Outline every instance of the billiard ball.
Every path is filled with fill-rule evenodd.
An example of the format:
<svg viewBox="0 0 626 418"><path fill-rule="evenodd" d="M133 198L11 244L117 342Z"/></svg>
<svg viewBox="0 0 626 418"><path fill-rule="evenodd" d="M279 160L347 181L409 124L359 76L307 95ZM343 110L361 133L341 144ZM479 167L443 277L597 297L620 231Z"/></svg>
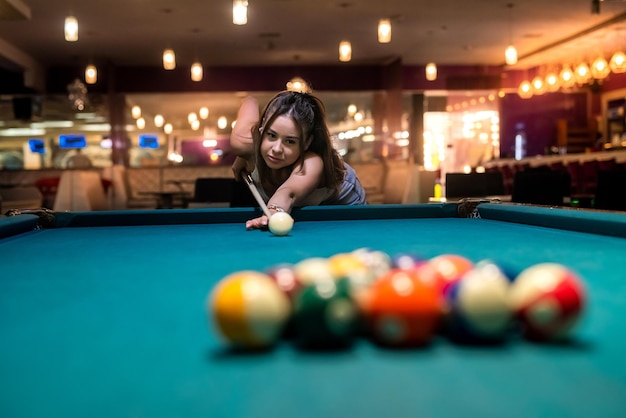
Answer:
<svg viewBox="0 0 626 418"><path fill-rule="evenodd" d="M293 300L298 291L302 289L303 285L297 276L293 265L288 263L282 263L272 266L265 270L265 272L270 278L274 280L280 289L287 295L290 300Z"/></svg>
<svg viewBox="0 0 626 418"><path fill-rule="evenodd" d="M327 258L321 257L309 257L311 258L306 258L296 263L293 268L297 280L305 286L312 284L316 281L319 280L333 279L334 277Z"/></svg>
<svg viewBox="0 0 626 418"><path fill-rule="evenodd" d="M210 318L218 332L228 343L235 347L246 349L258 349L269 348L277 342L290 316L291 308L288 298L268 275L254 271L239 271L222 278L212 290L207 300L207 308Z"/></svg>
<svg viewBox="0 0 626 418"><path fill-rule="evenodd" d="M370 337L377 343L384 346L402 347L421 346L429 344L440 324L442 312L442 299L435 281L427 275L421 275L419 269L407 270L396 268L389 271L378 279L371 288L365 313L365 321Z"/></svg>
<svg viewBox="0 0 626 418"><path fill-rule="evenodd" d="M446 320L446 331L451 339L461 342L503 342L511 328L513 315L509 303L510 281L498 265L490 261L485 260L478 263L470 270L463 275L461 279L451 284L445 295L448 310Z"/></svg>
<svg viewBox="0 0 626 418"><path fill-rule="evenodd" d="M425 262L423 258L415 254L411 253L400 253L395 255L392 259L392 267L395 268L408 269L412 269L421 264Z"/></svg>
<svg viewBox="0 0 626 418"><path fill-rule="evenodd" d="M452 284L461 279L462 276L473 268L474 263L465 257L455 254L444 254L428 259L428 264L435 269L439 277L439 283L441 292L444 294Z"/></svg>
<svg viewBox="0 0 626 418"><path fill-rule="evenodd" d="M269 229L274 235L281 236L286 236L291 232L294 222L293 218L289 214L285 212L275 212L269 219L268 225Z"/></svg>
<svg viewBox="0 0 626 418"><path fill-rule="evenodd" d="M352 290L358 290L369 287L372 281L370 269L363 259L352 253L338 253L328 258L328 265L332 274L335 279L348 279L351 285Z"/></svg>
<svg viewBox="0 0 626 418"><path fill-rule="evenodd" d="M379 277L389 271L392 267L392 259L388 254L382 251L368 248L361 248L351 251L353 255L362 260L367 267L369 272L369 280L371 284Z"/></svg>
<svg viewBox="0 0 626 418"><path fill-rule="evenodd" d="M353 342L359 321L359 314L357 306L350 295L349 286L349 281L345 279L336 280L327 278L317 280L300 291L294 300L293 323L294 341L299 348L312 349L345 348Z"/></svg>
<svg viewBox="0 0 626 418"><path fill-rule="evenodd" d="M585 288L581 277L571 269L559 263L540 263L526 268L516 277L511 286L510 299L511 307L522 325L524 335L528 338L534 340L555 340L567 338L575 327L583 313L587 298Z"/></svg>

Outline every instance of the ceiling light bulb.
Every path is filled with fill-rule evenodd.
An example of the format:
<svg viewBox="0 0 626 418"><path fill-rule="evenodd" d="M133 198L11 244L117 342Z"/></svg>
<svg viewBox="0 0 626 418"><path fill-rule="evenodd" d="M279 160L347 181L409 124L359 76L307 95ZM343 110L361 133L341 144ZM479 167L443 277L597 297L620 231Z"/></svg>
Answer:
<svg viewBox="0 0 626 418"><path fill-rule="evenodd" d="M136 125L138 129L144 129L145 127L145 119L141 117L139 117L136 121Z"/></svg>
<svg viewBox="0 0 626 418"><path fill-rule="evenodd" d="M65 40L69 42L74 42L78 40L78 23L77 19L73 16L69 16L65 18L64 30Z"/></svg>
<svg viewBox="0 0 626 418"><path fill-rule="evenodd" d="M154 116L154 125L157 127L162 127L164 123L164 119L162 115L158 114Z"/></svg>
<svg viewBox="0 0 626 418"><path fill-rule="evenodd" d="M203 107L199 109L199 115L200 119L207 119L209 115L209 110L207 107Z"/></svg>
<svg viewBox="0 0 626 418"><path fill-rule="evenodd" d="M536 76L532 81L533 94L536 95L541 95L545 93L546 89L543 78L539 76Z"/></svg>
<svg viewBox="0 0 626 418"><path fill-rule="evenodd" d="M379 21L378 30L378 42L381 43L389 43L391 40L391 21L388 19L382 19Z"/></svg>
<svg viewBox="0 0 626 418"><path fill-rule="evenodd" d="M521 98L526 99L531 98L533 95L533 89L531 84L529 81L525 80L520 85L518 89L518 94Z"/></svg>
<svg viewBox="0 0 626 418"><path fill-rule="evenodd" d="M605 79L611 72L608 61L603 57L598 57L592 64L590 69L591 71L591 76L595 79Z"/></svg>
<svg viewBox="0 0 626 418"><path fill-rule="evenodd" d="M247 10L248 4L247 0L233 0L233 24L238 25L243 25L247 24Z"/></svg>
<svg viewBox="0 0 626 418"><path fill-rule="evenodd" d="M546 90L549 92L553 92L557 91L560 87L560 79L558 75L554 72L551 72L545 76L545 82Z"/></svg>
<svg viewBox="0 0 626 418"><path fill-rule="evenodd" d="M192 64L191 69L191 77L192 81L198 82L202 80L203 78L203 68L201 63L200 62L196 62Z"/></svg>
<svg viewBox="0 0 626 418"><path fill-rule="evenodd" d="M436 80L437 76L437 67L435 63L428 63L425 68L425 74L426 78L428 81L432 81Z"/></svg>
<svg viewBox="0 0 626 418"><path fill-rule="evenodd" d="M197 115L195 112L190 112L188 115L188 121L190 124L194 121L198 120L198 116Z"/></svg>
<svg viewBox="0 0 626 418"><path fill-rule="evenodd" d="M576 68L574 72L574 77L577 83L579 84L583 84L587 82L591 77L591 72L589 67L587 63L585 62L581 62Z"/></svg>
<svg viewBox="0 0 626 418"><path fill-rule="evenodd" d="M141 115L141 110L140 106L136 105L131 108L131 114L134 119L138 119Z"/></svg>
<svg viewBox="0 0 626 418"><path fill-rule="evenodd" d="M619 51L614 53L609 63L610 70L615 73L622 73L626 72L626 53Z"/></svg>
<svg viewBox="0 0 626 418"><path fill-rule="evenodd" d="M225 116L221 116L218 120L217 124L219 129L224 129L226 128L228 124L227 119Z"/></svg>
<svg viewBox="0 0 626 418"><path fill-rule="evenodd" d="M505 61L507 65L514 65L517 63L518 59L518 54L516 49L514 45L510 45L506 48L505 53Z"/></svg>
<svg viewBox="0 0 626 418"><path fill-rule="evenodd" d="M171 49L165 49L163 53L163 66L165 70L172 70L176 68L176 64L175 55L174 51Z"/></svg>
<svg viewBox="0 0 626 418"><path fill-rule="evenodd" d="M339 46L339 60L342 62L349 62L351 59L351 54L352 52L351 47L351 43L348 41L342 41Z"/></svg>
<svg viewBox="0 0 626 418"><path fill-rule="evenodd" d="M164 132L167 134L171 134L173 130L173 126L169 123L168 123L164 125Z"/></svg>
<svg viewBox="0 0 626 418"><path fill-rule="evenodd" d="M95 84L97 81L97 70L95 66L93 65L88 65L85 70L85 82L88 84Z"/></svg>
<svg viewBox="0 0 626 418"><path fill-rule="evenodd" d="M576 82L573 71L569 65L565 65L561 71L560 74L561 84L563 88L569 88L574 86Z"/></svg>

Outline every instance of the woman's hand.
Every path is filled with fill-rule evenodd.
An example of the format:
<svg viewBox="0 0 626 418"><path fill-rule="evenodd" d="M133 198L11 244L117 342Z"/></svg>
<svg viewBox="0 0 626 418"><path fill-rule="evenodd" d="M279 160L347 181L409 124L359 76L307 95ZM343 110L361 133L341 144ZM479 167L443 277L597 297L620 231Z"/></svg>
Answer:
<svg viewBox="0 0 626 418"><path fill-rule="evenodd" d="M267 216L263 215L260 217L256 218L246 221L246 228L247 230L258 229L267 229L268 227L268 220Z"/></svg>
<svg viewBox="0 0 626 418"><path fill-rule="evenodd" d="M251 173L253 168L245 158L240 157L236 157L231 167L236 180L240 181L244 180L242 175L245 173Z"/></svg>

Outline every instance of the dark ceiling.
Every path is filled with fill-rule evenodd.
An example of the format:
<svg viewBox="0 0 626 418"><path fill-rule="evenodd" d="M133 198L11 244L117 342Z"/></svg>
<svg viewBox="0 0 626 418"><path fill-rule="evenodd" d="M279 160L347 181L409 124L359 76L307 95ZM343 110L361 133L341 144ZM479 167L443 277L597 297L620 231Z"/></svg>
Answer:
<svg viewBox="0 0 626 418"><path fill-rule="evenodd" d="M35 85L48 67L106 62L111 65L160 67L162 53L165 47L175 49L178 66L190 66L193 61L200 60L206 68L224 66L382 65L400 58L405 65L423 65L428 62L444 65L504 65L504 50L509 43L516 45L520 58L517 69L566 61L587 59L626 44L626 0L606 0L593 7L594 1L585 0L249 0L248 25L240 26L232 24L232 0L92 0L88 1L20 0L0 0L0 67L14 71L24 71ZM78 18L79 38L77 42L66 42L63 37L63 21L70 13ZM377 24L380 18L390 18L392 23L392 42L379 45L376 36ZM352 41L352 61L346 64L338 62L338 43L345 39ZM192 100L189 95L169 95L167 102L171 108L182 108ZM214 105L239 103L240 95L217 95ZM130 101L152 100L145 106L166 106L162 96L154 98L129 96ZM201 101L214 100L205 94Z"/></svg>

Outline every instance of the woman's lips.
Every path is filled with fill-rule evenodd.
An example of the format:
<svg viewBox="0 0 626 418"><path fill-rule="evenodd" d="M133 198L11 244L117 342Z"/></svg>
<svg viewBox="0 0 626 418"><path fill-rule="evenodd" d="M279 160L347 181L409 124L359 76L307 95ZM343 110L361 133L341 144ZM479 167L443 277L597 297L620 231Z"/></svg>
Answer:
<svg viewBox="0 0 626 418"><path fill-rule="evenodd" d="M275 157L271 155L267 155L267 158L271 163L278 164L282 161L282 159Z"/></svg>

